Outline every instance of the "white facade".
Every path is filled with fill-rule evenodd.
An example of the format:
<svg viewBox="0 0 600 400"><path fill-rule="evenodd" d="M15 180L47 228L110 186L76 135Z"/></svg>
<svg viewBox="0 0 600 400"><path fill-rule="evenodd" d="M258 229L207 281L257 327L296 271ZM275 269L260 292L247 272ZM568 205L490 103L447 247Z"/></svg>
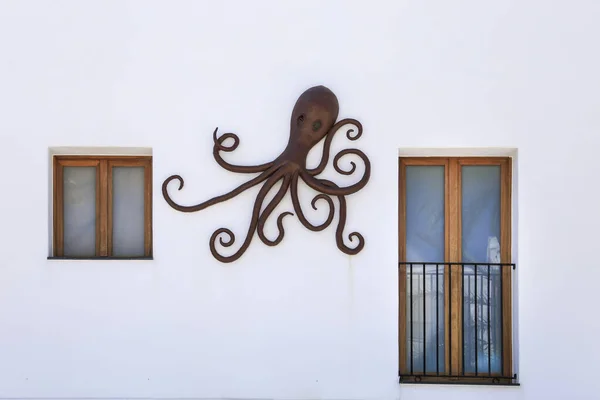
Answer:
<svg viewBox="0 0 600 400"><path fill-rule="evenodd" d="M598 51L600 4L596 1L311 1L289 2L263 1L16 1L0 1L0 116L2 191L0 214L2 233L0 265L0 398L151 398L398 399L592 399L600 397L600 384L596 373L600 352L596 296L600 270L596 268L600 211L598 196L600 164L594 161L600 144L600 57ZM426 155L508 155L513 157L513 261L517 263L514 306L515 358L520 387L405 385L398 384L398 153ZM335 226L318 233L307 231L294 216L285 220L286 237L278 247L266 247L256 237L246 254L234 264L221 264L210 255L207 239L222 225L243 236L258 188L195 214L176 213L163 199L159 188L166 177L177 172L185 178L186 187L172 196L190 205L230 190L248 178L219 168L212 157L212 130L237 133L242 145L227 159L241 163L262 163L274 159L288 142L290 110L301 91L320 83L332 89L340 100L340 118L358 118L366 128L361 139L351 144L370 156L373 174L366 188L348 198L348 231L360 231L367 241L363 252L350 258L335 247ZM153 154L153 261L83 261L49 260L52 228L50 155L54 152L149 153ZM281 208L292 208L288 197Z"/></svg>

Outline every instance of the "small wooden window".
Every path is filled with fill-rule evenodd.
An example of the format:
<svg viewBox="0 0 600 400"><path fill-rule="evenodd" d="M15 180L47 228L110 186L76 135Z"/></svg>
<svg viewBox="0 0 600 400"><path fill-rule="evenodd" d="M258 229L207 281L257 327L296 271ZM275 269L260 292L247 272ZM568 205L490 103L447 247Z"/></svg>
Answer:
<svg viewBox="0 0 600 400"><path fill-rule="evenodd" d="M53 162L53 198L54 202L53 223L53 257L72 258L152 258L152 158L136 156L55 156Z"/></svg>
<svg viewBox="0 0 600 400"><path fill-rule="evenodd" d="M401 382L514 383L512 364L511 287L512 271L515 266L511 262L511 164L509 158L399 158L399 368Z"/></svg>

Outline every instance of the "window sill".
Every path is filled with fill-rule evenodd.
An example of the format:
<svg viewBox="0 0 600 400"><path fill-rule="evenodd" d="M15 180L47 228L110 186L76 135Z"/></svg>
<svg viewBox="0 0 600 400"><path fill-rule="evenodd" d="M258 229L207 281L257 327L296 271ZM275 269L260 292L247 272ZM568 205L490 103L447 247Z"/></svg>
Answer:
<svg viewBox="0 0 600 400"><path fill-rule="evenodd" d="M130 260L134 261L153 260L153 256L147 257L61 257L51 256L46 258L49 260L96 260L117 261Z"/></svg>

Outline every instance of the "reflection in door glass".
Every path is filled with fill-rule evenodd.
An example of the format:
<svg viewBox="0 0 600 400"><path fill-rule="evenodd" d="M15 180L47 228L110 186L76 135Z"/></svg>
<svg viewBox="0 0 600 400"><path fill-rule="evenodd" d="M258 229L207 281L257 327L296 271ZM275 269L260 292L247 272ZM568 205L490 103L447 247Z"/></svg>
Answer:
<svg viewBox="0 0 600 400"><path fill-rule="evenodd" d="M501 347L502 343L500 290L501 266L465 265L464 270L463 283L464 287L463 320L464 369L466 373L490 373L499 373L501 368ZM461 210L462 262L497 263L501 262L500 255L500 166L461 166Z"/></svg>

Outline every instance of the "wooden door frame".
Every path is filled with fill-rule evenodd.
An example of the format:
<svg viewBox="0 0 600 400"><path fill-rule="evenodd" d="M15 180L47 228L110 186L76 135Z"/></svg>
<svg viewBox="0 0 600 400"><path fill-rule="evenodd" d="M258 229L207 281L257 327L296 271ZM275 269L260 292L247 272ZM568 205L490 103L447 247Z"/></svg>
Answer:
<svg viewBox="0 0 600 400"><path fill-rule="evenodd" d="M444 188L444 237L444 247L445 262L462 262L461 206L461 167L471 165L500 165L500 242L501 262L510 264L512 250L511 235L512 217L511 213L512 181L512 159L508 157L399 157L398 185L399 191L398 211L399 215L398 239L399 261L406 261L406 194L405 179L407 166L444 166ZM459 355L462 351L462 300L461 296L462 286L462 271L460 265L444 266L444 274L451 272L450 279L444 279L445 351L445 371L450 375L455 374L459 375L462 370L462 359ZM511 270L505 267L502 271L502 305L503 321L502 350L502 376L512 376L512 333ZM407 294L406 279L406 265L400 265L398 270L399 300L398 326L399 330L399 371L404 374L408 372L406 361L407 320L405 299ZM450 302L450 290L452 293Z"/></svg>

